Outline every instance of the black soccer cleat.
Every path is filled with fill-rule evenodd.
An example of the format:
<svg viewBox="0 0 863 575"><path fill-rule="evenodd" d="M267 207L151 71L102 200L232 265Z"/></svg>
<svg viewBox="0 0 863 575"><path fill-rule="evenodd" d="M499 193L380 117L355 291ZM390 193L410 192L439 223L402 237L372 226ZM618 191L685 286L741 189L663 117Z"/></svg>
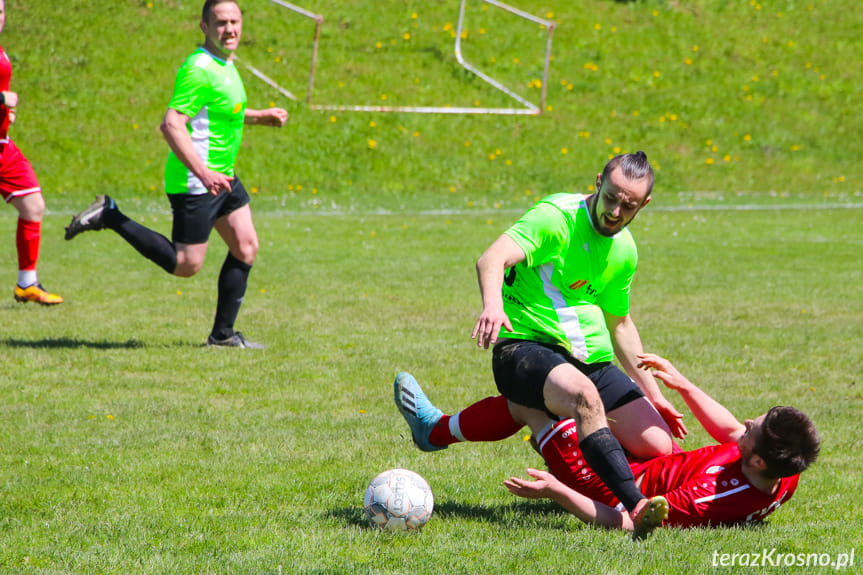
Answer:
<svg viewBox="0 0 863 575"><path fill-rule="evenodd" d="M246 340L240 332L236 332L231 336L224 339L216 339L211 335L208 337L206 345L209 347L226 347L248 349L265 349L264 345Z"/></svg>
<svg viewBox="0 0 863 575"><path fill-rule="evenodd" d="M104 228L104 215L106 211L118 209L113 199L106 195L97 195L95 201L84 210L75 215L70 223L65 229L65 239L70 240L79 234L85 231L97 231Z"/></svg>

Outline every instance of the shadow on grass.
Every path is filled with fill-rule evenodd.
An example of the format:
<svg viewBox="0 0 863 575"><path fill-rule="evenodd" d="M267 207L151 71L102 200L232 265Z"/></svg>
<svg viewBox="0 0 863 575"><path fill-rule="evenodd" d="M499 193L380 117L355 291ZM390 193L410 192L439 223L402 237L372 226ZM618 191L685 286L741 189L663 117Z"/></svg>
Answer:
<svg viewBox="0 0 863 575"><path fill-rule="evenodd" d="M565 520L561 527L572 528L566 519L570 516L553 502L518 502L507 505L498 505L488 506L444 501L435 503L433 517L439 519L449 517L493 523L497 523L511 527L528 527L533 526L540 522L548 528L548 517L557 517ZM356 506L329 509L326 515L341 522L346 526L368 527L369 523L360 507Z"/></svg>
<svg viewBox="0 0 863 575"><path fill-rule="evenodd" d="M123 342L101 341L92 341L73 338L46 338L34 340L27 340L11 338L0 340L0 345L12 348L53 349L75 349L79 348L102 349L108 350L113 349L138 349L158 347L201 347L202 343L177 342L170 344L164 344L152 345L133 339Z"/></svg>

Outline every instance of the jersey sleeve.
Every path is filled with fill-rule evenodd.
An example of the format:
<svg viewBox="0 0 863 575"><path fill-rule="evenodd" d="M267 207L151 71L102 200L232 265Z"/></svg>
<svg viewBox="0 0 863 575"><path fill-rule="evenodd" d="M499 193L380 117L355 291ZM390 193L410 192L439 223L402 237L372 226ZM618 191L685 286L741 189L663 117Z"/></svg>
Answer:
<svg viewBox="0 0 863 575"><path fill-rule="evenodd" d="M187 63L179 71L176 78L173 96L170 101L168 107L190 117L194 117L207 103L209 79L205 69L194 64Z"/></svg>
<svg viewBox="0 0 863 575"><path fill-rule="evenodd" d="M547 202L539 202L524 214L521 219L505 232L523 251L526 257L525 264L529 267L534 267L549 262L554 255L559 253L567 241L569 233L564 213L556 206Z"/></svg>

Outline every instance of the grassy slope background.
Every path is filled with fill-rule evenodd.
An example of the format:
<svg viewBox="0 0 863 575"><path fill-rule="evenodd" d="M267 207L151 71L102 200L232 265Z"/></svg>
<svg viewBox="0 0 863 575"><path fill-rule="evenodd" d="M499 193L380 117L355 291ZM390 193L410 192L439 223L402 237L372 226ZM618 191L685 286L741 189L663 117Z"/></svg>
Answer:
<svg viewBox="0 0 863 575"><path fill-rule="evenodd" d="M261 355L200 349L209 324L222 248L214 249L201 275L182 281L143 263L120 239L103 232L63 242L62 225L96 193L112 193L128 213L166 232L171 221L160 186L166 148L158 132L176 69L198 42L198 2L74 1L56 4L10 1L2 44L15 63L14 88L23 98L13 136L36 167L49 205L39 276L68 299L54 310L3 302L0 371L0 571L7 573L536 573L697 573L711 571L713 553L847 553L860 552L859 471L863 303L859 296L861 231L860 192L860 78L852 63L861 51L856 5L849 2L724 3L519 2L520 8L558 21L547 113L539 117L426 116L314 112L288 101L246 73L246 86L252 106L287 105L293 116L284 130L248 129L238 169L252 192L262 246L239 327L269 346ZM775 403L793 403L812 415L825 437L824 452L793 499L762 528L661 532L635 547L623 535L584 527L549 504L516 501L501 488L503 478L541 464L519 436L496 444L459 446L431 456L414 450L390 397L392 376L402 368L414 372L440 406L450 412L493 392L486 353L474 351L467 336L479 307L472 262L534 198L559 190L590 191L593 175L616 149L646 149L658 172L655 200L633 225L642 257L633 297L633 310L648 349L664 354L742 417L755 415ZM326 14L316 99L320 103L509 106L507 99L456 69L451 49L458 2L317 2L304 7ZM536 98L544 33L471 4L465 55L530 98ZM415 469L429 479L437 496L436 516L420 535L392 537L367 530L358 508L365 485L379 470L398 465ZM243 58L302 94L311 26L249 0ZM7 240L0 266L14 282L15 253ZM709 441L689 416L689 447ZM14 211L0 212L1 229L14 229ZM760 571L810 573L819 569L793 567Z"/></svg>

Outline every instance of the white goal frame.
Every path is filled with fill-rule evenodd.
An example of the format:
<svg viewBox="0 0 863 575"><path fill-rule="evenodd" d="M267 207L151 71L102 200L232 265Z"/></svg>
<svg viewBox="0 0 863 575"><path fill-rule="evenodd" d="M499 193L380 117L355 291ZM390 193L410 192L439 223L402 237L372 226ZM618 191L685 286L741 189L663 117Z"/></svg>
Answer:
<svg viewBox="0 0 863 575"><path fill-rule="evenodd" d="M520 96L493 78L469 63L462 54L461 46L466 0L461 0L458 23L455 36L454 53L459 64L468 71L519 103L522 107L500 108L434 106L392 106L370 105L312 104L321 26L324 21L324 16L309 11L283 0L269 0L315 22L315 27L308 84L305 99L310 109L328 111L402 112L411 113L463 114L541 115L546 107L547 88L552 46L552 36L557 24L553 21L540 18L497 0L480 0L485 3L545 27L547 31L547 37L540 100L538 105ZM288 98L297 101L299 98L257 69L249 64L243 63L253 74Z"/></svg>

